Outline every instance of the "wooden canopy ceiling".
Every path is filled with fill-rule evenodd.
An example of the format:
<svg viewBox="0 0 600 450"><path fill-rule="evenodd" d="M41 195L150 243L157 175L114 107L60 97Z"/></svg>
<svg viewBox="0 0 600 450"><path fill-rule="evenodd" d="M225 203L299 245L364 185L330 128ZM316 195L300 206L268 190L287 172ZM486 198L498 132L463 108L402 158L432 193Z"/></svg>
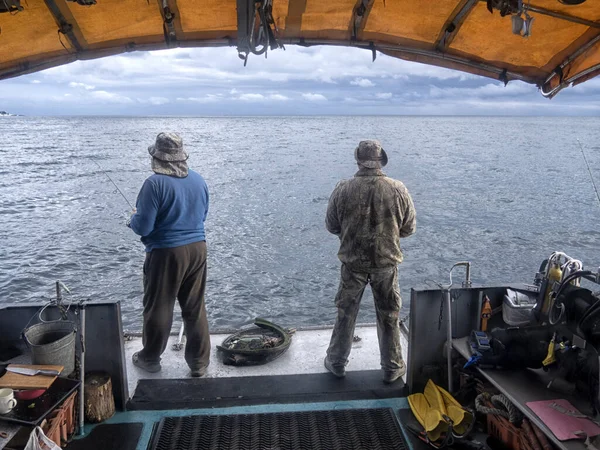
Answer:
<svg viewBox="0 0 600 450"><path fill-rule="evenodd" d="M407 60L449 68L505 81L517 79L540 86L542 94L551 97L564 87L586 81L600 73L600 0L588 0L578 4L580 0L465 0L100 0L0 0L0 79L13 77L82 59L90 59L132 51L175 47L236 46L242 54L261 46L255 44L260 32L273 33L269 43L309 45L336 45L362 47ZM520 25L532 16L531 36Z"/></svg>

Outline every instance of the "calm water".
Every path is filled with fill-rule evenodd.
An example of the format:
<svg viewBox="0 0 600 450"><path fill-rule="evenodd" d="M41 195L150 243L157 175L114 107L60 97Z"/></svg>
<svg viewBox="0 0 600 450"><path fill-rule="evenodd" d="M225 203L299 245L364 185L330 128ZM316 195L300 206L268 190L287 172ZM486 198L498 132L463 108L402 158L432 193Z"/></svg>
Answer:
<svg viewBox="0 0 600 450"><path fill-rule="evenodd" d="M575 138L583 142L592 171L600 184L600 118L496 118L378 117L248 118L0 118L0 302L39 302L52 297L54 280L61 279L73 292L72 299L121 300L126 329L139 331L142 294L143 245L125 224L129 208L94 162L103 166L132 203L149 171L147 148L161 130L180 132L191 155L189 164L206 178L211 192L211 207L206 225L209 251L207 306L212 328L238 326L260 316L288 326L331 324L336 316L333 301L338 282L337 238L325 231L324 220L328 197L338 180L354 175L353 149L361 138L380 138L390 158L386 174L404 181L412 194L417 208L418 231L403 242L405 258L400 277L405 309L408 305L410 287L422 286L429 280L445 281L451 264L460 260L471 260L473 282L498 283L517 281L530 282L541 261L555 250L565 251L591 268L600 266L600 208ZM371 297L367 292L359 321L372 323L375 317Z"/></svg>

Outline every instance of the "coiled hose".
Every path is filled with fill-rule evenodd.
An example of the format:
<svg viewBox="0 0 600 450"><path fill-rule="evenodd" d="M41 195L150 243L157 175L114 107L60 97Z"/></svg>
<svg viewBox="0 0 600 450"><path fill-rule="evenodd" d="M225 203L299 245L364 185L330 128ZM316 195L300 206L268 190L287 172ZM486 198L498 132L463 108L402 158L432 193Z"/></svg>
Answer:
<svg viewBox="0 0 600 450"><path fill-rule="evenodd" d="M523 419L523 415L510 401L505 395L501 394L492 396L488 393L482 393L476 397L475 402L476 410L483 414L491 414L501 416L507 419L511 423L520 423ZM496 407L494 408L486 407L486 401L490 402Z"/></svg>

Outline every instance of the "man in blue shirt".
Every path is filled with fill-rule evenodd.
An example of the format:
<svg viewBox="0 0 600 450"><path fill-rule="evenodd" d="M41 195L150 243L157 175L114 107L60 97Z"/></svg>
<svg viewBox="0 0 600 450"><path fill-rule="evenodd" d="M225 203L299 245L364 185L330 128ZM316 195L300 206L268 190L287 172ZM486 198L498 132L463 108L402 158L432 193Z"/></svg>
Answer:
<svg viewBox="0 0 600 450"><path fill-rule="evenodd" d="M206 279L206 247L204 223L208 212L209 198L207 184L201 175L189 169L187 164L188 154L183 148L182 139L175 133L160 133L148 150L152 158L152 170L156 173L145 180L137 199L136 208L128 223L129 227L140 236L147 252L143 270L144 276L143 349L133 355L133 364L150 372L161 371L161 355L166 348L172 324L175 299L180 302L186 337L185 358L193 377L203 376L209 363L210 351L210 339L204 298Z"/></svg>

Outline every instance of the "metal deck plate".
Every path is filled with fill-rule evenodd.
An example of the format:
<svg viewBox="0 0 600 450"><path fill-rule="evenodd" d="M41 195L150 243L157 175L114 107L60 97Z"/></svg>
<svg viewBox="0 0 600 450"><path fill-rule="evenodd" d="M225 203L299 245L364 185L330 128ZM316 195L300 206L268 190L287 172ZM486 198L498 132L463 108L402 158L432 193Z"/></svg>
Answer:
<svg viewBox="0 0 600 450"><path fill-rule="evenodd" d="M149 446L153 450L194 450L213 449L217 450L268 449L310 449L314 450L345 449L386 449L408 450L400 428L391 408L355 409L231 415L203 415L179 417L166 417L159 422Z"/></svg>

